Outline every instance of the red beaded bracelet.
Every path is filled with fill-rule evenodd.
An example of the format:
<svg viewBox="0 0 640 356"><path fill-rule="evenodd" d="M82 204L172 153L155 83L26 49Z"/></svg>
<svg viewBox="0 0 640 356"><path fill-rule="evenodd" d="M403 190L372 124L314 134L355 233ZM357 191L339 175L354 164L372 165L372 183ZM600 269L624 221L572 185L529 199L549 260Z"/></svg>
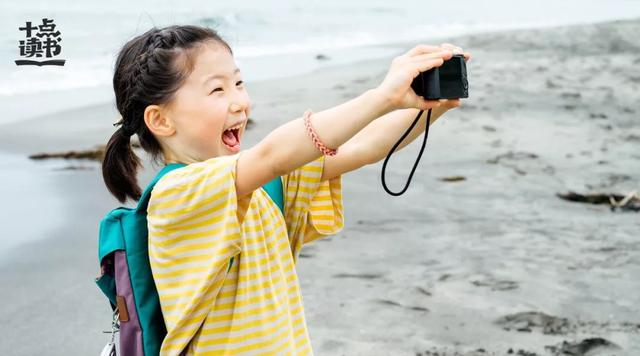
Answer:
<svg viewBox="0 0 640 356"><path fill-rule="evenodd" d="M311 109L305 111L304 115L304 122L308 132L312 140L317 148L325 155L329 156L333 156L337 154L337 149L330 149L322 142L313 128L310 121L310 116L312 113Z"/></svg>

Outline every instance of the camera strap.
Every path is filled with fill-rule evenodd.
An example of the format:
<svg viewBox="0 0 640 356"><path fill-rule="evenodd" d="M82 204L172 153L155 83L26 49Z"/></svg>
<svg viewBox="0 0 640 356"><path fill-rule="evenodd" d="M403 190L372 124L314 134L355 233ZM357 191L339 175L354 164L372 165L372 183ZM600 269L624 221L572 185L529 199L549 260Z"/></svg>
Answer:
<svg viewBox="0 0 640 356"><path fill-rule="evenodd" d="M396 196L402 195L407 189L409 185L418 163L423 153L427 140L430 123L431 113L431 109L429 109L427 113L427 119L424 139L421 148L414 165L409 176L406 184L404 188L399 192L394 192L390 191L386 185L385 180L385 171L387 163L390 157L400 144L412 130L414 128L424 111L425 110L421 110L416 117L413 122L407 130L394 145L388 154L383 163L382 171L381 176L382 180L382 184L386 192L391 195Z"/></svg>

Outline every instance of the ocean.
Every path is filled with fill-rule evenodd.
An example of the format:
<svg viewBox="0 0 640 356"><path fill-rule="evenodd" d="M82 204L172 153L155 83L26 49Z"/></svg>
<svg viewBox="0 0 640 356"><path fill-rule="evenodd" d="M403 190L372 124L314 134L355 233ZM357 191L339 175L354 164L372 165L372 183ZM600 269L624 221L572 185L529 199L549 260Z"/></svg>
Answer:
<svg viewBox="0 0 640 356"><path fill-rule="evenodd" d="M114 63L118 49L130 38L154 26L160 27L172 24L193 24L209 26L217 30L232 46L244 80L248 82L304 73L324 66L350 63L364 59L391 55L400 51L398 43L424 40L428 38L495 30L573 24L636 17L640 16L640 2L633 0L578 0L556 1L550 0L519 2L503 0L442 2L410 0L388 1L375 0L343 1L336 0L310 1L240 1L230 2L189 0L175 1L58 1L23 1L3 2L0 6L0 54L3 64L0 68L0 107L4 108L0 124L35 117L47 113L114 100L111 85ZM34 25L42 24L42 18L52 19L61 34L61 53L54 58L67 60L64 66L17 66L13 61L20 58L19 41L25 39L25 32L17 29L30 21ZM329 60L316 60L317 53L328 56Z"/></svg>

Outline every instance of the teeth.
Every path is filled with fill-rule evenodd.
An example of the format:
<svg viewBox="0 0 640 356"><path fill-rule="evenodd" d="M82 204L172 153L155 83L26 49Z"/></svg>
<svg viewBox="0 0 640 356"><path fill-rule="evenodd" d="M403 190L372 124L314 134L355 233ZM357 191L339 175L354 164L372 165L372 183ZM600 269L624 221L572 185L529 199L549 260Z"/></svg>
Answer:
<svg viewBox="0 0 640 356"><path fill-rule="evenodd" d="M244 126L244 122L242 123L240 123L236 125L225 130L225 131L235 129L239 129L243 127Z"/></svg>

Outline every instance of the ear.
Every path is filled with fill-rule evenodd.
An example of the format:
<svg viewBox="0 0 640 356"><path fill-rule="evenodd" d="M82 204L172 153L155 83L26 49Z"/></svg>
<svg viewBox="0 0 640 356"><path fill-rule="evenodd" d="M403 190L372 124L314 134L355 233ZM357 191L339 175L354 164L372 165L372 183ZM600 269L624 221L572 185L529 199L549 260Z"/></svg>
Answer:
<svg viewBox="0 0 640 356"><path fill-rule="evenodd" d="M173 120L169 116L169 111L165 108L158 105L150 105L146 107L144 114L144 120L147 127L154 135L161 136L171 136L175 131L175 126Z"/></svg>

